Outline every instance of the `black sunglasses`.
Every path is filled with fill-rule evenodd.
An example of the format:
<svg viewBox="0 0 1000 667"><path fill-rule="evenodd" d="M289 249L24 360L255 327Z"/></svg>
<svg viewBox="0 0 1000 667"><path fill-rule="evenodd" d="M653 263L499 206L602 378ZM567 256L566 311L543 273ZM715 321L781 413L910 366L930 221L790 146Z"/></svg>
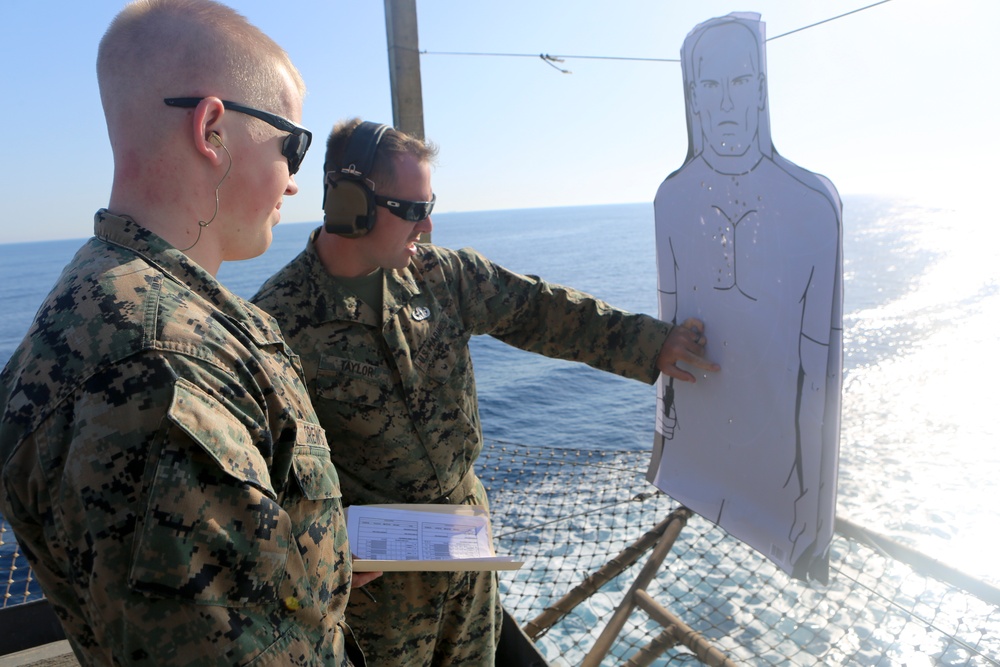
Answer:
<svg viewBox="0 0 1000 667"><path fill-rule="evenodd" d="M260 119L277 129L291 133L285 139L282 146L282 155L287 159L290 175L296 174L312 142L312 133L307 129L280 116L236 103L222 100L225 109L245 114ZM165 98L166 105L183 108L195 108L203 98L193 97Z"/></svg>
<svg viewBox="0 0 1000 667"><path fill-rule="evenodd" d="M421 221L430 216L436 201L436 195L432 194L432 198L430 201L422 202L409 201L377 195L374 196L375 203L387 209L392 213L403 220L416 223Z"/></svg>

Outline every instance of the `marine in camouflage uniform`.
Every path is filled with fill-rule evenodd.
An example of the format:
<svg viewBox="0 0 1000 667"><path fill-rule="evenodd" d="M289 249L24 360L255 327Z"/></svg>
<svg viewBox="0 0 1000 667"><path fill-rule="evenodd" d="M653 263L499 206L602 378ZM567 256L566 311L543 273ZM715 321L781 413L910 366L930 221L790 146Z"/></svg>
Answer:
<svg viewBox="0 0 1000 667"><path fill-rule="evenodd" d="M658 377L657 358L671 327L651 317L626 313L578 291L508 271L471 250L456 251L421 244L406 269L385 271L381 313L377 312L324 268L316 249L317 229L304 252L265 283L253 301L276 316L291 346L300 354L314 406L331 442L334 461L340 473L345 505L379 503L466 503L487 506L487 496L473 469L483 443L469 342L471 335L488 334L511 345L551 357L582 362L602 370L651 383ZM501 611L494 572L467 573L387 573L367 586L377 602L357 593L350 597L347 617L372 665L491 665L499 633Z"/></svg>
<svg viewBox="0 0 1000 667"><path fill-rule="evenodd" d="M130 221L101 211L95 218L95 235L74 257L39 310L30 331L0 375L0 509L11 525L37 578L63 624L76 655L84 665L311 665L346 665L344 609L352 575L338 479L323 432L303 386L298 361L285 344L273 319L227 290L208 273L156 235Z"/></svg>

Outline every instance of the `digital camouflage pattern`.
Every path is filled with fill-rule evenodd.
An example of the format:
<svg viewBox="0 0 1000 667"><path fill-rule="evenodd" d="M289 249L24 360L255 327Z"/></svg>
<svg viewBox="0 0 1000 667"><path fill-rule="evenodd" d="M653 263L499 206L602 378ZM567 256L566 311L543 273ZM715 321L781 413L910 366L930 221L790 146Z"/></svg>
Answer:
<svg viewBox="0 0 1000 667"><path fill-rule="evenodd" d="M323 433L302 382L301 369L271 317L229 291L180 252L134 222L98 211L95 234L76 254L41 307L28 334L0 375L0 511L9 521L40 584L62 622L76 654L83 665L346 665L344 616L351 571L338 477Z"/></svg>
<svg viewBox="0 0 1000 667"><path fill-rule="evenodd" d="M551 357L583 362L596 368L651 383L659 376L655 361L671 327L649 316L626 313L579 291L508 271L470 250L455 251L423 244L407 269L385 273L382 312L377 313L326 272L311 240L305 251L264 284L253 301L276 317L291 346L300 354L314 405L328 436L341 480L345 504L450 502L487 504L486 494L474 476L473 465L483 446L473 368L468 343L472 335L488 334L511 345ZM352 595L347 615L371 664L391 664L397 650L424 642L425 632L415 630L407 640L405 630L414 619L435 615L441 634L452 618L476 608L500 614L493 573L482 573L488 584L453 575L449 585L480 587L481 594L440 607L440 577L389 573L368 586L376 592L377 605ZM452 644L467 645L472 656L491 651L500 627L498 615L492 633L476 627ZM424 599L406 599L388 594L408 586L408 596L423 587ZM488 664L474 659L433 664ZM374 639L404 635L401 640L387 639L385 648Z"/></svg>
<svg viewBox="0 0 1000 667"><path fill-rule="evenodd" d="M393 572L384 574L365 586L371 597L355 592L351 595L347 614L359 643L363 648L370 665L387 665L413 667L469 666L478 667L493 665L502 621L502 612L497 593L497 579L493 572L453 572L401 573Z"/></svg>

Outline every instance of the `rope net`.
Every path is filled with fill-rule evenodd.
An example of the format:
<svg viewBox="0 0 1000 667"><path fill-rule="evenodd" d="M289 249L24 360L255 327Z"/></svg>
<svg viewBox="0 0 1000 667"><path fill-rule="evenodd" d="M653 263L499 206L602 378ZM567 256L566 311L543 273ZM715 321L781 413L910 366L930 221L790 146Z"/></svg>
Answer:
<svg viewBox="0 0 1000 667"><path fill-rule="evenodd" d="M750 665L1000 665L1000 606L923 574L873 548L838 534L832 543L830 585L792 580L763 557L711 523L691 515L646 591L732 663ZM477 463L477 471L489 491L496 552L526 562L520 570L499 572L503 605L533 639L552 667L580 666L629 590L660 534L653 531L679 506L645 481L648 452L634 452L541 448L490 440ZM701 661L686 645L663 640L663 626L638 609L633 611L600 665L696 665ZM0 586L4 608L41 598L7 524L0 521ZM606 573L597 588L594 573Z"/></svg>
<svg viewBox="0 0 1000 667"><path fill-rule="evenodd" d="M1000 665L1000 608L955 587L917 573L909 566L838 534L832 542L830 585L793 580L758 553L695 514L688 521L646 592L737 665ZM503 605L524 628L553 667L580 665L625 597L649 552L571 610L551 626L537 631L533 622L549 607L558 603L578 586L679 507L645 480L649 453L539 448L493 441L487 445L476 466L490 494L494 536L498 553L526 561L521 570L499 573ZM641 652L664 628L640 610L634 610L601 665L644 664L669 665L701 664L694 652L679 644L651 660Z"/></svg>

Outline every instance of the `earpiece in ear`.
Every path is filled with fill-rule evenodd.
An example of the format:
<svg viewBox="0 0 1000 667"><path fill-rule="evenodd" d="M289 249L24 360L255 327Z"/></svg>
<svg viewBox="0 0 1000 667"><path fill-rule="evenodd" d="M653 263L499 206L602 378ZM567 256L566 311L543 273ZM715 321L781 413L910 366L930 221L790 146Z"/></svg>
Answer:
<svg viewBox="0 0 1000 667"><path fill-rule="evenodd" d="M220 136L217 132L213 132L209 135L208 140L209 142L218 147L223 147L223 143Z"/></svg>

